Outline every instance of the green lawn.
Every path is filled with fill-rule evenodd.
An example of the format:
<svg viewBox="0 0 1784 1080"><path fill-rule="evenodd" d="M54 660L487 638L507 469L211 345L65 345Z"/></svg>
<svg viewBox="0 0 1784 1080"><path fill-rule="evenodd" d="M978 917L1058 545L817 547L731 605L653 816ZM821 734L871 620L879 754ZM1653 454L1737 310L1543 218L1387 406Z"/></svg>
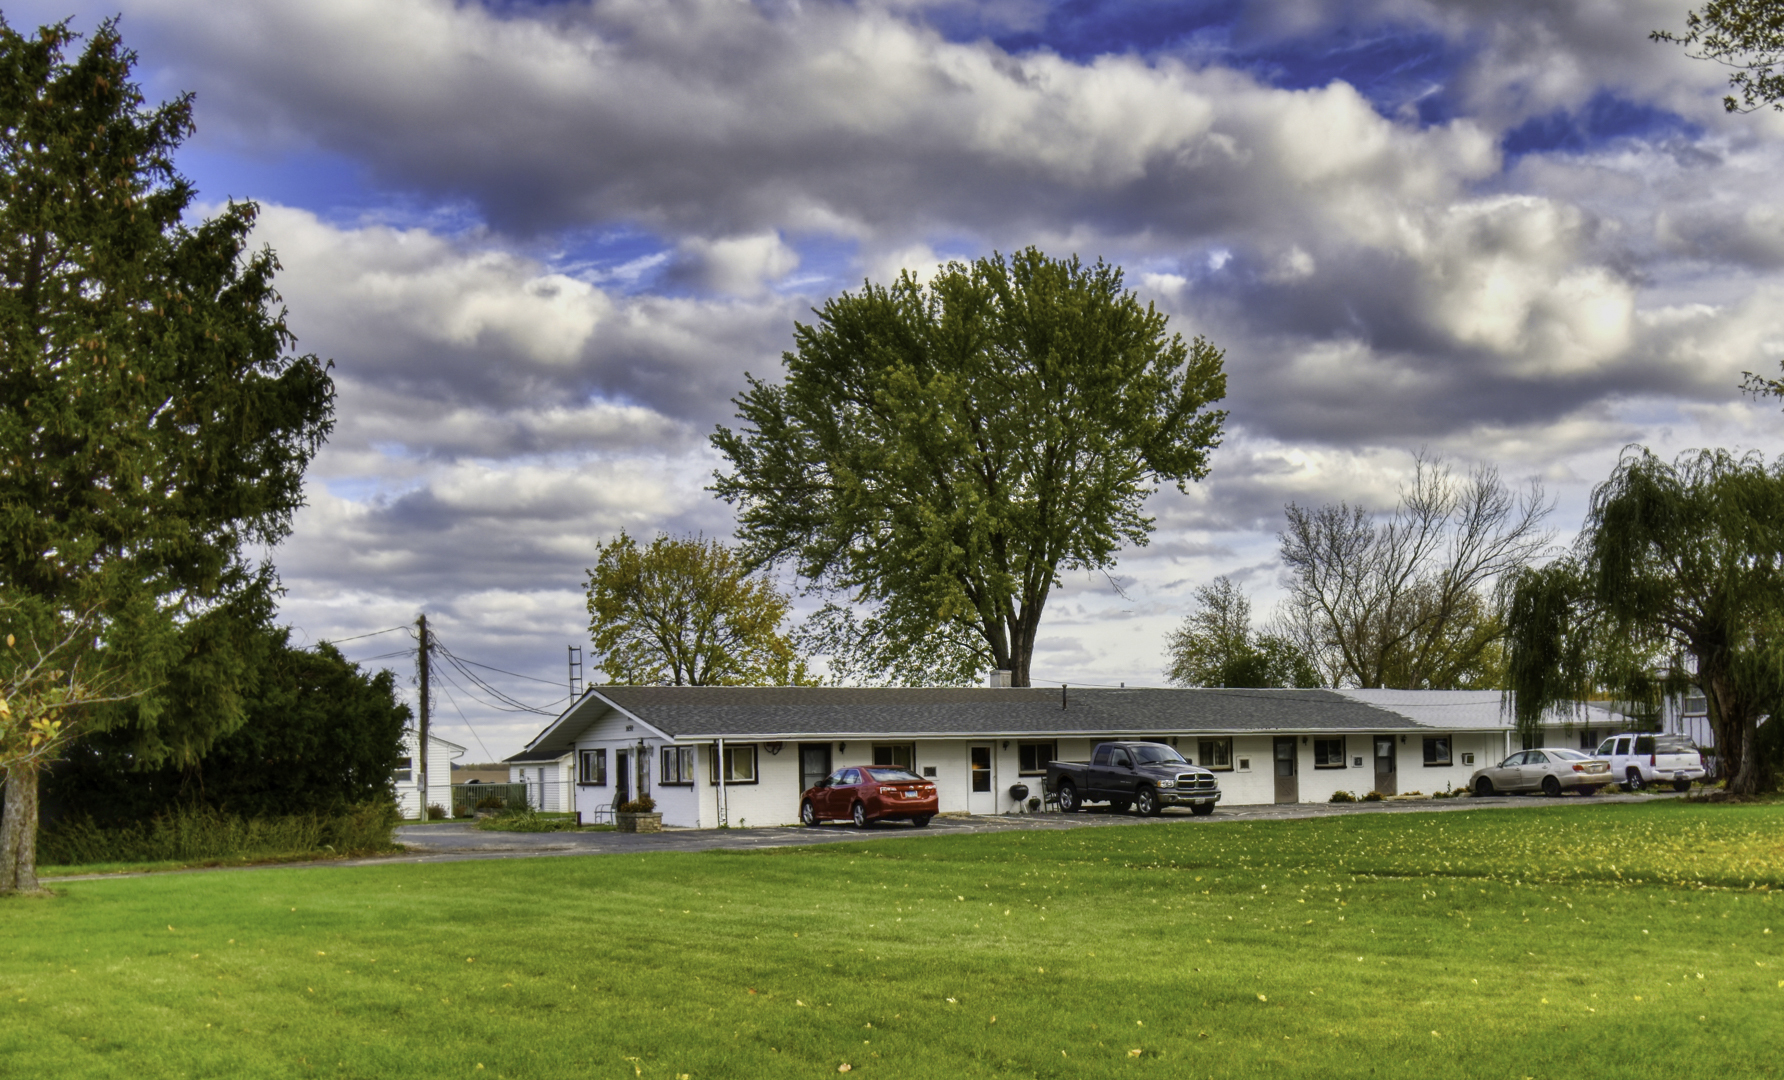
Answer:
<svg viewBox="0 0 1784 1080"><path fill-rule="evenodd" d="M191 874L63 884L61 898L0 904L0 1074L40 1077L788 1077L851 1074L894 1077L1752 1077L1777 1073L1784 1003L1784 806L1690 806L1667 802L1229 824L1209 822L915 839L751 853L665 854Z"/></svg>

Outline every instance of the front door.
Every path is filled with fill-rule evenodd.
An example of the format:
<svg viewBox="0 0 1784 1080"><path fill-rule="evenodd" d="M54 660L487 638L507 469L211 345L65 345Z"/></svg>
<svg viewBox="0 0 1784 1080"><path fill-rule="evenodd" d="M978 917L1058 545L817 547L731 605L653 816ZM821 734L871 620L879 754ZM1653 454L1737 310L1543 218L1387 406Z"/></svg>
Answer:
<svg viewBox="0 0 1784 1080"><path fill-rule="evenodd" d="M831 744L826 743L803 743L799 745L800 775L799 795L830 774L832 768L831 757Z"/></svg>
<svg viewBox="0 0 1784 1080"><path fill-rule="evenodd" d="M1298 777L1296 739L1292 737L1279 737L1274 740L1275 803L1280 804L1298 803Z"/></svg>
<svg viewBox="0 0 1784 1080"><path fill-rule="evenodd" d="M631 751L624 749L617 749L614 755L614 778L615 782L614 799L614 806L630 801Z"/></svg>
<svg viewBox="0 0 1784 1080"><path fill-rule="evenodd" d="M993 788L992 747L988 745L969 746L969 782L968 811L974 814L991 814L996 812L996 797Z"/></svg>
<svg viewBox="0 0 1784 1080"><path fill-rule="evenodd" d="M1397 795L1396 750L1394 737L1390 735L1374 737L1375 791L1385 796Z"/></svg>

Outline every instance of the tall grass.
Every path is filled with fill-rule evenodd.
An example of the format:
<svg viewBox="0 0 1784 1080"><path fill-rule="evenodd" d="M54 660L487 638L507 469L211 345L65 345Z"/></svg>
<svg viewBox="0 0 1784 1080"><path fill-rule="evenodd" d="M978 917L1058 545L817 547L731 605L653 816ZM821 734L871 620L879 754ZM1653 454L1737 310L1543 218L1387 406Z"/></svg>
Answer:
<svg viewBox="0 0 1784 1080"><path fill-rule="evenodd" d="M384 801L363 804L334 815L312 814L250 819L205 807L178 808L148 821L103 829L86 817L61 822L39 833L39 862L45 866L108 863L266 859L390 850L399 818L394 804Z"/></svg>

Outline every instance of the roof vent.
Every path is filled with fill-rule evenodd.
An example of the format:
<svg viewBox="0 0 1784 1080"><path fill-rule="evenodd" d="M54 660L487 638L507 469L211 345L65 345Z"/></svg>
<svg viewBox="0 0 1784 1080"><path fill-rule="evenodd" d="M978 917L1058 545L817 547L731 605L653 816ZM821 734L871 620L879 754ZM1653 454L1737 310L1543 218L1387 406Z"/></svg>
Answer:
<svg viewBox="0 0 1784 1080"><path fill-rule="evenodd" d="M1008 688L1012 686L1012 671L1005 669L997 669L990 672L987 679L987 688Z"/></svg>

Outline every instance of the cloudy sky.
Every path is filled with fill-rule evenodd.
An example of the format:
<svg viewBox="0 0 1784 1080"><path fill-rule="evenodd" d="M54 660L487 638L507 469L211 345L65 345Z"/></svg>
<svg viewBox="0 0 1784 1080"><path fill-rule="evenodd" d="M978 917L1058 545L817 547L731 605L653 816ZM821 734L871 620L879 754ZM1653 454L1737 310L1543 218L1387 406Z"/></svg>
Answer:
<svg viewBox="0 0 1784 1080"><path fill-rule="evenodd" d="M1386 508L1421 448L1546 485L1564 540L1622 446L1784 448L1784 415L1737 392L1742 370L1775 371L1784 351L1784 116L1723 114L1724 71L1647 40L1649 30L1683 24L1682 0L1276 0L1176 3L1141 0L575 0L307 0L68 0L9 6L15 27L70 15L79 30L117 9L151 97L196 92L198 130L180 161L206 200L257 199L301 347L336 361L339 427L314 468L295 536L275 553L299 640L344 638L409 623L423 610L455 655L539 681L482 671L505 694L548 709L564 694L565 646L587 640L582 578L596 544L619 530L731 533L730 511L703 490L717 462L706 441L748 372L774 375L796 318L867 279L1026 245L1120 263L1134 289L1226 350L1231 419L1210 478L1187 496L1159 493L1154 544L1124 554L1114 579L1072 577L1050 605L1034 667L1037 682L1158 683L1163 641L1196 586L1223 572L1241 580L1265 613L1279 594L1275 539L1283 503L1346 499ZM442 732L481 759L518 750L542 718L497 710L459 675L437 702ZM349 641L349 655L412 672L404 634Z"/></svg>

